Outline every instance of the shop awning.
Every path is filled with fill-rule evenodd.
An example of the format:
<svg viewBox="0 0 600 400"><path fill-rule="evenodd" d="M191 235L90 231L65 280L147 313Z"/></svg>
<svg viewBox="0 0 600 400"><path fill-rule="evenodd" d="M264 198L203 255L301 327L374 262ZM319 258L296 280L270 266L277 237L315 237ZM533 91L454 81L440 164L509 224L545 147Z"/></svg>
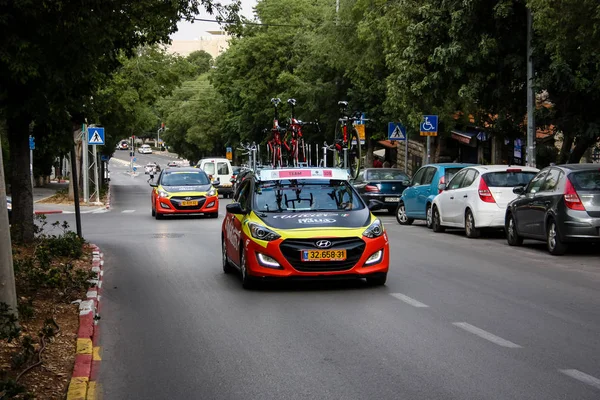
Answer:
<svg viewBox="0 0 600 400"><path fill-rule="evenodd" d="M452 130L451 133L451 137L456 140L463 144L470 145L472 141L472 139L476 137L478 133L472 132L474 133L456 130Z"/></svg>

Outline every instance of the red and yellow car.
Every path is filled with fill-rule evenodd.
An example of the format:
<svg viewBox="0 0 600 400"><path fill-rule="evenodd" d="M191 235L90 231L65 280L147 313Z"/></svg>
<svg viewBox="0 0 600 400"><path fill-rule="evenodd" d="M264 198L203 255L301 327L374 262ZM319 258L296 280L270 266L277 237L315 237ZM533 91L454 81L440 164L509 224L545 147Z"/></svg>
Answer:
<svg viewBox="0 0 600 400"><path fill-rule="evenodd" d="M212 184L218 185L218 181L212 183L204 171L194 168L167 168L161 173L156 182L149 183L153 188L151 196L152 206L152 214L156 219L160 219L167 215L204 214L214 218L218 218L218 209L219 205L218 196L218 191Z"/></svg>
<svg viewBox="0 0 600 400"><path fill-rule="evenodd" d="M389 246L387 234L382 222L370 212L383 206L374 199L367 205L349 183L347 171L331 168L289 169L262 170L242 182L234 196L234 202L228 205L222 228L222 259L224 272L229 273L237 269L241 272L243 288L247 288L261 280L284 278L294 279L365 278L371 285L385 285L389 264Z"/></svg>

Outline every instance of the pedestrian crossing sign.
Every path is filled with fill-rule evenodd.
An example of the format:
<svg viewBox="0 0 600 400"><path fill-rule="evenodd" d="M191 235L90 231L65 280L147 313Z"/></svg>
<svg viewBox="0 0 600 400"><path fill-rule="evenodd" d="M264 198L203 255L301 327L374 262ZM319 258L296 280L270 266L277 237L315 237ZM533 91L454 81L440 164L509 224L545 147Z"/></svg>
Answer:
<svg viewBox="0 0 600 400"><path fill-rule="evenodd" d="M88 144L93 145L104 145L105 143L105 135L104 128L94 127L92 128L88 128Z"/></svg>
<svg viewBox="0 0 600 400"><path fill-rule="evenodd" d="M398 123L390 122L388 124L388 139L392 141L402 141L406 140L406 131L405 127Z"/></svg>

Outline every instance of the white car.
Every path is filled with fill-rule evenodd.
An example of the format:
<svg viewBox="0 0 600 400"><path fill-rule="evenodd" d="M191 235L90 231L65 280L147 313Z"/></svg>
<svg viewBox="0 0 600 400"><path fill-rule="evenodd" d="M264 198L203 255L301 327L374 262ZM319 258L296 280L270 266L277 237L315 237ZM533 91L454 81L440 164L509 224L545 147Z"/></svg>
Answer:
<svg viewBox="0 0 600 400"><path fill-rule="evenodd" d="M148 163L145 167L145 174L148 174L156 168L157 164L155 163Z"/></svg>
<svg viewBox="0 0 600 400"><path fill-rule="evenodd" d="M141 154L151 154L153 153L152 149L149 145L145 144L138 148L138 152Z"/></svg>
<svg viewBox="0 0 600 400"><path fill-rule="evenodd" d="M514 187L527 185L539 170L532 167L497 165L467 167L461 170L446 185L440 184L440 190L444 190L434 198L432 208L432 227L435 232L443 232L445 227L460 228L465 229L467 238L475 238L479 236L481 228L504 228L506 210L508 203L518 196L512 192Z"/></svg>

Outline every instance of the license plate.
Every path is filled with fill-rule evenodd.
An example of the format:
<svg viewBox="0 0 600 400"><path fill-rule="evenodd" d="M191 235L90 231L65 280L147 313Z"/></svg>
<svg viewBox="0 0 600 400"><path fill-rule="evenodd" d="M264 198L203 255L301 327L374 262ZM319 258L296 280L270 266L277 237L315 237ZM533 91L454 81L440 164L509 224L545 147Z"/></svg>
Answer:
<svg viewBox="0 0 600 400"><path fill-rule="evenodd" d="M342 261L346 260L346 250L302 250L302 261Z"/></svg>
<svg viewBox="0 0 600 400"><path fill-rule="evenodd" d="M198 201L182 201L181 204L183 206L196 206L198 205Z"/></svg>
<svg viewBox="0 0 600 400"><path fill-rule="evenodd" d="M383 200L385 200L385 202L399 202L400 198L396 197L387 197Z"/></svg>

